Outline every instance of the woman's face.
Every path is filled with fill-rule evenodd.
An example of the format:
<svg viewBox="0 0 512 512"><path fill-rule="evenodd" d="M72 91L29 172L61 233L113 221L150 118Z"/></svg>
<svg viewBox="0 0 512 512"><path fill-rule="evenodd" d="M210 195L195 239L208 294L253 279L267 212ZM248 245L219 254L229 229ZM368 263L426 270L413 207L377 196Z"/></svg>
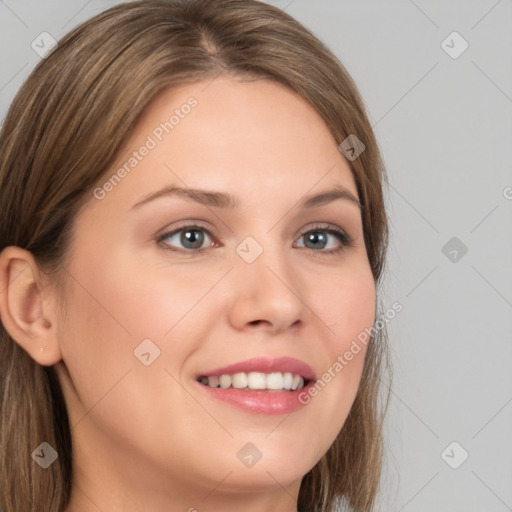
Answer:
<svg viewBox="0 0 512 512"><path fill-rule="evenodd" d="M365 347L348 362L344 357L354 339L374 322L376 299L375 285L365 248L356 186L348 165L323 120L308 103L286 87L264 80L247 82L220 78L166 90L146 109L123 152L76 219L75 235L66 265L65 310L57 335L63 359L56 367L70 412L77 480L94 495L92 480L108 481L129 493L143 489L149 493L208 497L199 510L207 510L214 497L237 491L277 492L287 500L298 492L300 481L328 449L343 426L356 394L365 358ZM330 375L316 394L308 389L329 370Z"/></svg>

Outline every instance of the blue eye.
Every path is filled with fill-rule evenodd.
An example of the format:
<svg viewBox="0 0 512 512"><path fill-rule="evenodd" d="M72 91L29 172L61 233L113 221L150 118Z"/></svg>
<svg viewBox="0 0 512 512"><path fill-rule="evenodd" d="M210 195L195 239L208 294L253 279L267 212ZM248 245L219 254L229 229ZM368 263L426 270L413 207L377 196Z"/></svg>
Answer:
<svg viewBox="0 0 512 512"><path fill-rule="evenodd" d="M336 226L323 227L319 226L302 233L294 247L304 248L316 252L328 254L337 254L347 247L352 247L352 240L346 233ZM159 237L158 242L167 249L185 252L201 252L209 247L214 247L216 244L210 231L203 227L195 225L188 225L180 228L174 231L166 233Z"/></svg>
<svg viewBox="0 0 512 512"><path fill-rule="evenodd" d="M189 250L194 250L198 251L214 244L212 241L204 247L205 240L212 237L208 230L199 226L186 226L173 232L167 233L160 237L159 242L165 243L165 245L170 245L175 247L176 243L181 244L179 248ZM170 239L174 243L169 243Z"/></svg>
<svg viewBox="0 0 512 512"><path fill-rule="evenodd" d="M346 247L351 247L352 242L348 235L340 229L335 227L324 228L320 227L308 231L302 234L299 240L303 240L303 245L297 245L300 247L328 253L338 253Z"/></svg>

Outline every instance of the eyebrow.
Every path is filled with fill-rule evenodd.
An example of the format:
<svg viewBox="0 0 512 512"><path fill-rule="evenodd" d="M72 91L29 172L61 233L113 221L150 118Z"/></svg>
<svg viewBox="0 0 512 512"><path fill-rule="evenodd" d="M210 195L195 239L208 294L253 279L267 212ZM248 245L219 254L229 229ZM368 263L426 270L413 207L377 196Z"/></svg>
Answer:
<svg viewBox="0 0 512 512"><path fill-rule="evenodd" d="M234 196L224 193L197 189L169 186L161 189L148 195L134 205L133 204L132 210L140 207L159 198L176 196L191 201L210 207L223 208L235 208L239 206L239 202ZM304 208L310 208L319 207L339 199L346 200L361 208L359 200L346 188L339 186L333 188L312 196L308 196L298 204Z"/></svg>

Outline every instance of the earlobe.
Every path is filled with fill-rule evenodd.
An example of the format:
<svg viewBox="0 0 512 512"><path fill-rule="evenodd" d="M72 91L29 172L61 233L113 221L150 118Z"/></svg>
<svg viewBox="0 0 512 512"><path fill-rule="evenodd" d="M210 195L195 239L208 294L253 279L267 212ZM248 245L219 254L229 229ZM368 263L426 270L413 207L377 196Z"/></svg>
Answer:
<svg viewBox="0 0 512 512"><path fill-rule="evenodd" d="M4 249L0 254L0 318L4 327L12 338L38 363L44 366L52 366L61 360L61 353L57 336L55 311L50 305L50 301L46 301L43 292L44 287L39 269L35 260L30 252L18 247L11 246Z"/></svg>

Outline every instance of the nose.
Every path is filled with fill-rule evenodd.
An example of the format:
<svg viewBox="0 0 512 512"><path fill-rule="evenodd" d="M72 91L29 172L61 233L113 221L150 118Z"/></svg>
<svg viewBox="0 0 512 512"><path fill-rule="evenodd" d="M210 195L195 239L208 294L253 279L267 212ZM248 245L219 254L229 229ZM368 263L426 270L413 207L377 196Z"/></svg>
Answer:
<svg viewBox="0 0 512 512"><path fill-rule="evenodd" d="M301 283L283 254L267 249L253 262L248 263L241 259L236 262L233 274L231 305L229 309L229 320L232 326L238 330L252 331L260 329L275 334L285 331L290 328L297 328L304 323L310 311L301 296L300 289L304 294L305 283Z"/></svg>

